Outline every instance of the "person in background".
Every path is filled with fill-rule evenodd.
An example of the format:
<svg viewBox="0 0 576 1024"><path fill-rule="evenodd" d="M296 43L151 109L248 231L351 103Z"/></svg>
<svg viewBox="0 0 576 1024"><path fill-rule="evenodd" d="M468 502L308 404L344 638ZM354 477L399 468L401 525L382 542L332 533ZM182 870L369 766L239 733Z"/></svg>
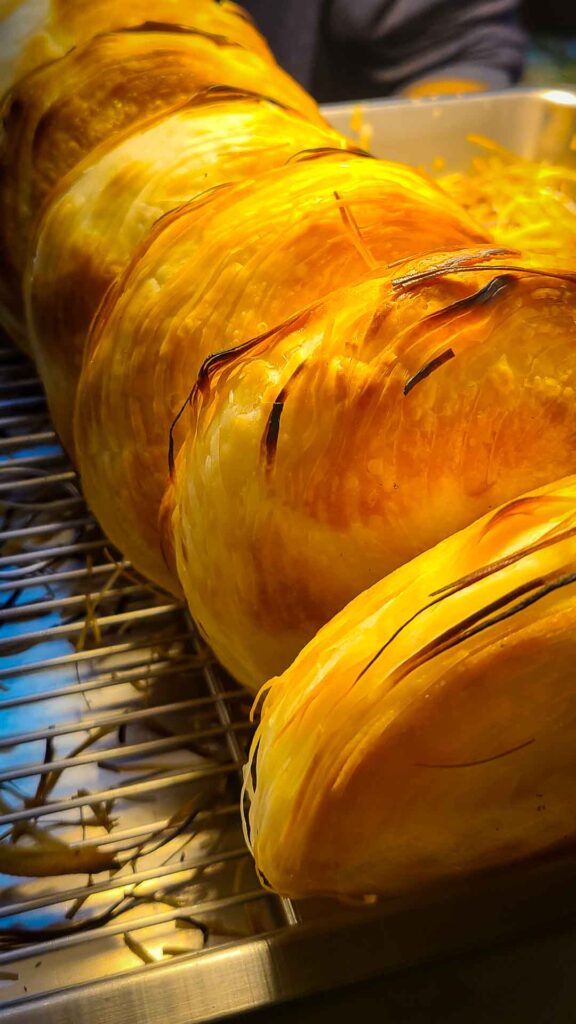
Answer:
<svg viewBox="0 0 576 1024"><path fill-rule="evenodd" d="M321 102L363 98L400 93L414 97L501 89L518 80L522 69L526 38L519 22L520 0L243 0L243 4L268 40L279 63Z"/></svg>

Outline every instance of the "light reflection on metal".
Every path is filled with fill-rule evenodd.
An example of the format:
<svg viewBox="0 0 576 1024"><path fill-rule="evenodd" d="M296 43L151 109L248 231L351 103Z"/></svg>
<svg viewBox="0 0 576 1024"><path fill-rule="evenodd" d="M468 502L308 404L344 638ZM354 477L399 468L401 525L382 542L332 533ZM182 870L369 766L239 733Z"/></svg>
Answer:
<svg viewBox="0 0 576 1024"><path fill-rule="evenodd" d="M563 105L565 106L576 107L576 93L573 92L566 89L549 89L544 94L544 99L551 103Z"/></svg>
<svg viewBox="0 0 576 1024"><path fill-rule="evenodd" d="M0 852L6 849L22 871L28 850L41 848L46 854L43 872L52 855L61 868L71 856L97 857L107 870L37 878L0 874L0 1011L20 997L109 976L206 948L206 955L224 942L263 934L287 922L287 907L260 889L241 834L238 810L239 772L250 728L246 715L251 699L213 667L207 675L207 651L201 650L184 610L141 578L113 551L83 504L76 478L49 425L40 387L28 362L6 343L0 350L1 390L15 402L2 408L0 431ZM124 898L127 913L109 913ZM30 928L26 941L10 928ZM98 928L85 928L88 921L102 918Z"/></svg>

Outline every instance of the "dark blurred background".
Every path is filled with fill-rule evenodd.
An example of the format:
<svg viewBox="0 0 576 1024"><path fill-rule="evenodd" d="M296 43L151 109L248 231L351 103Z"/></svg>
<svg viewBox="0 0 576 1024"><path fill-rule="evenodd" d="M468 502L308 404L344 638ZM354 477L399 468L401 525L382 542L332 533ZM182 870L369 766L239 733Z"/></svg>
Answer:
<svg viewBox="0 0 576 1024"><path fill-rule="evenodd" d="M552 28L564 30L576 29L576 5L573 0L525 0L525 16L528 24L541 29Z"/></svg>
<svg viewBox="0 0 576 1024"><path fill-rule="evenodd" d="M523 81L527 85L576 83L576 0L524 0L524 19L531 38Z"/></svg>

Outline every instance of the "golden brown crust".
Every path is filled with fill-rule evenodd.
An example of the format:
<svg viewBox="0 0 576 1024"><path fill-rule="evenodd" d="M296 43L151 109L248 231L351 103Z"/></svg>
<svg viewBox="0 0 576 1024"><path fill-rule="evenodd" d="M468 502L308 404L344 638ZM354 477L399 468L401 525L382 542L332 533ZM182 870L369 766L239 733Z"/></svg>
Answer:
<svg viewBox="0 0 576 1024"><path fill-rule="evenodd" d="M203 623L218 656L249 687L284 669L313 633L349 600L402 563L504 501L532 487L576 470L575 364L573 360L576 278L540 278L541 266L512 271L507 266L522 267L523 259L488 258L478 251L474 272L436 276L413 287L394 284L395 270L348 287L328 298L305 320L251 352L218 366L191 404L185 444L175 477L174 522L177 570L194 615ZM226 494L240 495L229 512ZM228 551L226 564L218 557L221 549Z"/></svg>
<svg viewBox="0 0 576 1024"><path fill-rule="evenodd" d="M114 142L104 142L64 179L47 206L35 239L33 260L26 275L28 317L35 357L45 381L55 426L69 451L73 453L72 421L76 387L89 325L107 288L124 269L154 221L203 192L230 181L241 180L281 163L304 147L343 144L338 135L308 122L303 116L261 96L220 88L199 91L195 97L130 129Z"/></svg>
<svg viewBox="0 0 576 1024"><path fill-rule="evenodd" d="M0 272L4 285L4 303L12 314L22 317L19 282L24 269L35 224L50 193L64 176L99 144L190 97L200 89L215 84L254 89L304 111L312 120L322 123L315 104L287 75L265 58L242 47L235 40L194 30L178 31L157 31L153 29L104 34L22 79L6 98L3 111L4 131L0 148L0 174L3 182L0 197Z"/></svg>
<svg viewBox="0 0 576 1024"><path fill-rule="evenodd" d="M575 707L572 668L576 647L576 479L572 477L486 517L409 563L360 596L323 629L290 669L268 688L253 754L257 783L249 817L258 869L270 885L291 896L331 893L359 896L377 893L386 896L433 885L543 853L562 845L574 833Z"/></svg>
<svg viewBox="0 0 576 1024"><path fill-rule="evenodd" d="M415 241L424 249L437 245L438 238L461 245L479 237L476 229L433 184L410 169L334 151L318 158L298 160L247 183L205 194L159 222L116 289L109 293L93 330L90 358L82 375L76 421L76 444L86 494L115 542L141 567L156 578L165 573L157 520L168 472L168 438L170 425L194 383L203 360L212 353L235 346L272 327L340 285L364 277L369 262L383 262L403 256ZM344 209L362 224L362 240L342 217ZM117 515L111 495L123 492L122 515ZM184 436L181 425L174 435L176 451ZM307 130L309 147L318 144ZM110 420L117 426L113 435L107 428Z"/></svg>
<svg viewBox="0 0 576 1024"><path fill-rule="evenodd" d="M3 45L0 69L0 92L5 92L19 79L44 64L62 56L75 47L82 46L98 35L125 29L136 29L153 21L174 30L192 28L228 38L270 60L271 56L268 46L246 13L236 4L229 2L216 3L212 0L197 0L184 6L179 0L158 0L151 6L148 0L93 0L89 4L82 0L8 0L0 6L0 19Z"/></svg>

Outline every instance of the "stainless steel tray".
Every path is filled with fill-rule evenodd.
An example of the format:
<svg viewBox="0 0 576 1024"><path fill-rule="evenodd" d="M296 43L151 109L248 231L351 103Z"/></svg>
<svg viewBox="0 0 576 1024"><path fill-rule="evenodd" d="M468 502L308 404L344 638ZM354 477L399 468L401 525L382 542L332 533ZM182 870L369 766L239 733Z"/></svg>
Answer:
<svg viewBox="0 0 576 1024"><path fill-rule="evenodd" d="M46 828L81 852L92 846L117 854L118 865L99 873L35 879L0 876L0 1018L11 1024L142 1024L208 1021L469 949L557 921L576 912L576 889L571 858L529 865L405 902L366 909L314 902L295 905L268 895L259 887L241 835L238 813L239 771L248 738L248 699L205 655L183 610L144 582L109 548L83 503L75 476L51 430L39 384L30 365L6 343L0 352L0 836L15 827ZM450 170L466 165L473 151L466 134L485 134L524 155L573 162L571 143L576 126L576 94L564 92L520 91L491 97L416 103L362 103L364 120L371 125L378 154L434 168L435 158L444 157ZM327 109L331 121L349 133L356 104Z"/></svg>
<svg viewBox="0 0 576 1024"><path fill-rule="evenodd" d="M326 115L337 130L350 134L358 120L368 127L372 151L379 157L409 163L433 173L466 169L479 150L470 139L471 135L484 136L523 157L558 162L568 166L576 166L576 151L573 145L576 131L576 89L519 89L506 92L472 96L464 98L426 99L411 102L370 100L356 103L334 105L326 109Z"/></svg>

